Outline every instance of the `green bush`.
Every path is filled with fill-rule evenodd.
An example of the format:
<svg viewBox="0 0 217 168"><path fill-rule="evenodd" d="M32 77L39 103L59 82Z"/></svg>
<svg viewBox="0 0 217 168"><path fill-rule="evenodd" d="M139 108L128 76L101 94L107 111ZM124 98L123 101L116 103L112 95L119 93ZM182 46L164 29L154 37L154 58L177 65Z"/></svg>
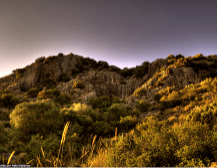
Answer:
<svg viewBox="0 0 217 168"><path fill-rule="evenodd" d="M133 117L129 115L130 116L120 117L120 125L121 129L126 131L135 127L137 123L138 123L137 118L138 117L134 116Z"/></svg>
<svg viewBox="0 0 217 168"><path fill-rule="evenodd" d="M40 89L38 87L34 87L34 88L29 89L27 93L27 96L30 97L37 97L39 92L40 92Z"/></svg>
<svg viewBox="0 0 217 168"><path fill-rule="evenodd" d="M205 106L198 108L200 109L193 110L188 114L187 119L189 121L195 122L199 122L203 124L206 124L210 126L210 128L213 128L214 125L217 121L217 103L213 102L215 103L213 103L209 105L203 105Z"/></svg>
<svg viewBox="0 0 217 168"><path fill-rule="evenodd" d="M6 94L2 94L0 98L0 104L4 107L9 108L13 108L23 100L16 97L11 93L4 93Z"/></svg>
<svg viewBox="0 0 217 168"><path fill-rule="evenodd" d="M39 134L44 136L44 137L49 134L52 133L58 132L63 126L63 118L61 117L59 107L55 105L53 101L52 101L48 99L46 100L39 101L33 102L28 102L30 103L25 102L18 105L15 108L10 115L10 124L15 128L16 128L19 133L19 134L24 136L24 134L27 139L31 138L28 136Z"/></svg>
<svg viewBox="0 0 217 168"><path fill-rule="evenodd" d="M46 159L50 160L52 159L50 155L55 156L53 157L58 157L58 154L60 146L60 138L54 134L50 134L45 138L39 134L35 135L33 135L31 136L31 140L28 142L24 148L25 152L29 154L25 157L25 163L18 163L20 164L24 164L33 159L35 159L29 164L33 167L36 167L38 162L37 158L40 154L42 157L42 152L41 148L42 148ZM46 162L41 156L40 161L43 166L45 166L50 167L55 166L48 162Z"/></svg>
<svg viewBox="0 0 217 168"><path fill-rule="evenodd" d="M8 112L0 111L0 121L10 120L9 115L9 113Z"/></svg>
<svg viewBox="0 0 217 168"><path fill-rule="evenodd" d="M56 102L62 105L64 104L68 104L71 103L71 98L65 93L60 93L60 95L54 99L55 101Z"/></svg>
<svg viewBox="0 0 217 168"><path fill-rule="evenodd" d="M0 136L1 134L0 138L0 152L4 152L2 151L3 149L2 147L1 149L1 145L3 148L4 145L8 143L8 138L7 133L4 128L4 125L2 124L0 124Z"/></svg>
<svg viewBox="0 0 217 168"><path fill-rule="evenodd" d="M107 108L111 106L112 104L112 100L107 96L102 96L98 98L93 99L95 98L90 98L88 101L88 105L92 106L93 109L99 108L100 112L105 111L107 111Z"/></svg>
<svg viewBox="0 0 217 168"><path fill-rule="evenodd" d="M109 112L104 115L105 119L107 122L111 121L115 121L120 120L121 115L123 117L127 115L127 111L126 107L123 106L123 104L115 103L117 104L112 104L111 107L110 106L107 110L107 112Z"/></svg>
<svg viewBox="0 0 217 168"><path fill-rule="evenodd" d="M146 117L144 121L136 126L135 130L130 132L125 136L119 136L115 144L108 148L107 156L106 161L106 166L111 167L187 167L185 166L192 167L209 167L211 162L214 162L216 159L216 154L215 150L217 146L215 142L216 142L217 138L216 129L211 132L207 125L203 125L200 123L191 123L186 122L183 126L179 127L175 127L167 126L165 121L159 121L153 117Z"/></svg>
<svg viewBox="0 0 217 168"><path fill-rule="evenodd" d="M60 95L60 91L56 88L51 88L53 89L43 90L42 91L38 93L38 95L37 99L43 99L52 98L56 98Z"/></svg>
<svg viewBox="0 0 217 168"><path fill-rule="evenodd" d="M140 101L136 103L136 107L140 112L144 112L147 111L149 106L150 106L149 103L148 103L144 100L140 100Z"/></svg>

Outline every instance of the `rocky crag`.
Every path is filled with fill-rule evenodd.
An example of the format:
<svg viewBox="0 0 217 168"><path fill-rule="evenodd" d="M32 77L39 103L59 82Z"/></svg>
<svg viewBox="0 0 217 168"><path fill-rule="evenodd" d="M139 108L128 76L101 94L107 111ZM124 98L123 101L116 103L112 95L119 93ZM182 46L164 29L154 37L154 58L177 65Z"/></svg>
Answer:
<svg viewBox="0 0 217 168"><path fill-rule="evenodd" d="M55 85L61 92L65 92L69 95L72 89L75 93L71 99L75 102L79 101L85 103L92 97L100 97L104 95L111 97L118 97L126 101L126 103L132 107L135 107L135 103L142 99L150 103L154 103L154 93L168 86L175 86L178 90L192 83L198 83L208 77L214 77L217 71L216 56L205 57L201 54L191 57L186 58L180 55L176 56L170 55L165 59L158 59L151 63L145 62L139 66L129 69L125 67L122 71L120 68L113 66L109 66L107 62L101 61L96 62L95 60L72 54L66 55L60 54L57 56L51 56L47 58L43 57L38 58L35 62L22 69L17 69L12 72L12 74L0 79L0 90L8 90L19 94L24 97L24 93L30 89L36 87L38 87L44 90L50 85ZM72 87L77 82L81 83L82 87ZM142 94L136 94L138 89L143 90Z"/></svg>

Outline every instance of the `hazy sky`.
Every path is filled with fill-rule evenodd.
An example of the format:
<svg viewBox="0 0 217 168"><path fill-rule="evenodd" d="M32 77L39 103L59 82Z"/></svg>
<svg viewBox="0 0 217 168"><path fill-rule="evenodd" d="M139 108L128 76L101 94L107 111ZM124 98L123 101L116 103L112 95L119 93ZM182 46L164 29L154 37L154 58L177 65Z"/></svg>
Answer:
<svg viewBox="0 0 217 168"><path fill-rule="evenodd" d="M169 54L191 56L201 53L206 56L217 53L217 0L0 0L0 77L11 74L13 69L22 68L34 62L37 57L55 55L59 53L67 54L72 53L86 57L94 58L97 61L101 60L106 61L111 65L115 65L121 68L127 67L130 68L141 64L145 61L151 62L159 58L166 58Z"/></svg>

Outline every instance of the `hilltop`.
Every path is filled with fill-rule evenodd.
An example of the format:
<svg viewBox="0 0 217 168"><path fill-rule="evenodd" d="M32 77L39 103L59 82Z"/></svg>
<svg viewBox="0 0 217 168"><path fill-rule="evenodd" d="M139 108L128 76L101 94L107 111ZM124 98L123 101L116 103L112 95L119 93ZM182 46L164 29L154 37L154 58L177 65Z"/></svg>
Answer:
<svg viewBox="0 0 217 168"><path fill-rule="evenodd" d="M71 129L69 134L75 136L74 133L79 133L78 137L83 145L90 141L87 137L95 135L100 136L107 139L114 135L116 128L121 133L126 133L126 138L130 139L133 130L139 132L146 127L148 123L152 126L156 134L155 126L163 127L162 125L173 128L180 126L179 129L184 128L183 124L185 123L198 121L203 124L208 124L207 131L214 131L216 118L217 114L216 110L217 70L217 55L208 56L206 57L201 54L189 57L169 55L166 59L158 59L150 63L146 61L134 68L127 68L121 69L104 61L96 61L92 59L72 54L66 55L60 53L56 56L44 57L37 58L32 64L20 69L13 70L12 74L0 79L0 86L1 94L0 103L1 107L0 118L3 124L5 139L0 139L0 143L4 141L9 137L17 133L21 136L16 135L21 143L31 145L31 136L38 133L45 136L52 124L57 125L53 129L53 133L57 133L56 139L62 134L56 132L61 130L68 119L72 124ZM109 166L169 166L177 166L208 165L212 162L217 159L215 154L211 153L199 156L198 150L197 152L185 157L183 153L179 155L174 153L163 158L158 162L151 164L157 158L153 157L150 162L147 160L142 164L128 164L124 161L120 161L120 164L115 164L116 161L111 158L117 154L110 156ZM51 118L50 125L44 121L40 121L45 114L36 110L42 107L45 109L53 109L48 116L59 122L55 123ZM15 148L22 153L26 153L25 156L19 157L29 159L26 155L28 150L22 151L20 147L8 145L5 149L0 149L0 153ZM25 121L20 118L20 115L26 117L35 113L39 116L33 120ZM182 142L177 150L184 149L184 145L190 142ZM193 156L198 156L198 162L191 162ZM171 163L163 164L172 156L173 158ZM141 157L135 153L132 157L130 154L127 158ZM217 148L217 146L210 142L209 147ZM36 125L42 125L42 128L35 130ZM73 156L81 153L80 147ZM209 156L210 161L201 159ZM83 165L90 166L88 160ZM17 124L18 120L23 121L22 124ZM39 131L46 127L46 131ZM73 140L79 147L77 140ZM117 148L117 149L121 154L121 148ZM23 139L21 135L27 135ZM206 109L210 109L208 114ZM35 122L35 126L30 125ZM145 125L144 128L139 124ZM134 138L135 142L139 139ZM126 149L128 152L132 149ZM158 157L165 154L159 154ZM98 138L96 142L100 142ZM100 166L96 164L95 167Z"/></svg>

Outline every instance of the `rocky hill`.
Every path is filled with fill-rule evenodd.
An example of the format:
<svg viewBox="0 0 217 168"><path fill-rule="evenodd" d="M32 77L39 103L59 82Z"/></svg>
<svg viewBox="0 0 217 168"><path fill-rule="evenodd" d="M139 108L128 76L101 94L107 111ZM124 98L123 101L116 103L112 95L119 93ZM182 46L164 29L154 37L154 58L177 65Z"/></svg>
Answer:
<svg viewBox="0 0 217 168"><path fill-rule="evenodd" d="M14 92L22 97L25 97L25 93L32 88L38 87L41 91L52 85L54 85L61 92L65 92L69 95L72 91L75 93L71 101L77 102L79 100L84 103L91 97L102 97L100 96L118 97L125 100L131 107L135 107L135 103L142 99L150 103L154 103L154 93L168 86L170 87L175 86L178 90L192 83L198 83L208 77L215 77L217 70L216 56L205 57L200 54L193 57L184 58L181 54L175 57L171 55L166 59L158 59L151 63L145 62L139 66L130 69L126 68L122 70L120 68L113 66L109 66L107 62L101 61L96 62L95 60L71 54L65 56L61 53L57 56L51 56L47 58L41 57L31 64L22 69L13 70L12 74L0 79L0 90L9 91ZM142 89L142 95L138 94L135 97L135 90ZM78 87L74 86L75 83L79 83Z"/></svg>
<svg viewBox="0 0 217 168"><path fill-rule="evenodd" d="M153 166L173 166L190 167L197 166L204 167L216 160L216 153L209 152L216 149L216 136L212 135L211 131L216 132L217 96L217 55L205 57L201 54L189 57L169 55L166 59L157 59L151 63L145 62L134 68L127 68L121 69L104 61L99 61L72 54L67 55L59 54L55 56L37 58L34 63L23 68L14 70L11 75L0 78L0 148L0 160L1 164L3 155L7 160L13 151L17 152L12 158L11 163L26 163L34 158L38 157L41 147L49 149L60 144L62 129L66 122L72 122L67 134L67 144L65 161L73 167L75 162L67 159L76 157L78 166L90 167L95 160L90 154L84 165L78 155L83 156L83 147L94 150L94 144L95 139L98 144L116 141L117 130L121 133L125 133L127 142L122 140L123 136L118 137L122 146L114 147L114 151L118 151L120 154L108 152L107 156L109 161L106 166L100 157L104 155L103 148L98 148L98 162L93 165L95 167L117 166L113 154L123 158L119 166L126 166L124 160L139 157L144 154L143 148L147 151L145 158L152 158L142 163L133 161L130 166L142 167ZM133 138L139 152L130 150L131 143ZM136 138L134 131L140 133L141 137ZM206 126L202 127L196 125L198 121ZM203 161L194 162L193 158L199 158ZM102 141L96 140L96 136L105 139ZM125 158L125 148L129 147L126 151L129 158ZM159 130L164 124L168 129ZM75 148L74 152L71 151L70 144ZM32 166L38 165L36 158ZM205 142L203 151L201 144ZM162 151L159 145L165 147ZM192 143L196 144L192 150ZM202 159L208 157L210 161ZM153 138L159 136L157 140ZM181 154L181 150L186 151ZM89 158L94 161L89 162ZM151 117L147 117L150 113ZM109 138L114 135L114 138Z"/></svg>

